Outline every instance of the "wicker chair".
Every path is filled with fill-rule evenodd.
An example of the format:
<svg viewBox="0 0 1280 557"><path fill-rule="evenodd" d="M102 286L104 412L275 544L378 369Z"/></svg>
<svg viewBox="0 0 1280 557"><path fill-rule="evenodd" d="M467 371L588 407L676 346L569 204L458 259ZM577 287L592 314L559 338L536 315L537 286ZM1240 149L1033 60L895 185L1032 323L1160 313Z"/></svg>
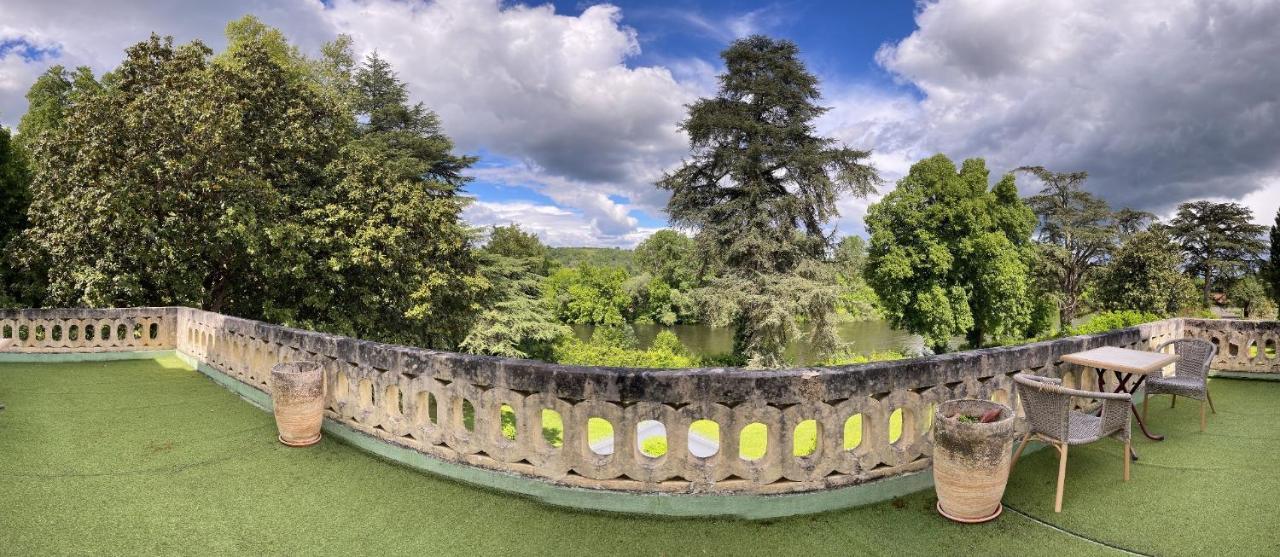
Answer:
<svg viewBox="0 0 1280 557"><path fill-rule="evenodd" d="M1208 389L1207 376L1211 364L1217 352L1217 346L1211 342L1201 339L1183 338L1165 342L1157 347L1155 351L1162 351L1169 346L1174 346L1174 353L1182 357L1175 365L1175 374L1168 377L1153 375L1146 380L1143 404L1143 420L1146 421L1149 398L1153 395L1164 394L1172 395L1171 408L1175 407L1177 396L1183 396L1200 401L1200 428L1202 432L1206 430L1206 416L1205 409L1206 401L1212 413L1217 414Z"/></svg>
<svg viewBox="0 0 1280 557"><path fill-rule="evenodd" d="M1016 463L1027 443L1033 436L1055 447L1059 453L1059 469L1054 508L1055 512L1061 512L1068 452L1068 446L1090 443L1109 436L1116 438L1124 443L1123 477L1126 482L1130 477L1131 422L1130 418L1131 396L1126 393L1103 393L1063 387L1060 379L1018 373L1013 377L1029 427L1014 455L1012 467ZM1073 410L1073 397L1099 399L1102 404L1101 415L1095 415Z"/></svg>

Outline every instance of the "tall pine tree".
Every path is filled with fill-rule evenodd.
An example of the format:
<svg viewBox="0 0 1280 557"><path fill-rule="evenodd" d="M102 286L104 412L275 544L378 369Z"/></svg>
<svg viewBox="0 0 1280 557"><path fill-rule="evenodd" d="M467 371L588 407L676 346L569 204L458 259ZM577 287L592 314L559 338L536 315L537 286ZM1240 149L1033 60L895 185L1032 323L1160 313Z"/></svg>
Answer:
<svg viewBox="0 0 1280 557"><path fill-rule="evenodd" d="M811 325L811 340L818 351L833 351L837 340L831 321L838 292L832 266L826 258L832 244L826 225L837 214L836 201L841 193L863 196L873 191L879 175L866 161L870 152L849 148L815 134L814 120L827 110L819 104L818 80L798 58L798 47L789 41L753 36L736 41L721 54L726 66L717 96L700 100L689 106L689 117L680 124L690 137L691 158L656 184L672 193L667 209L674 225L696 231L696 240L705 259L714 260L722 271L702 292L711 323L735 327L734 354L756 368L780 366L787 345L799 336L801 319Z"/></svg>

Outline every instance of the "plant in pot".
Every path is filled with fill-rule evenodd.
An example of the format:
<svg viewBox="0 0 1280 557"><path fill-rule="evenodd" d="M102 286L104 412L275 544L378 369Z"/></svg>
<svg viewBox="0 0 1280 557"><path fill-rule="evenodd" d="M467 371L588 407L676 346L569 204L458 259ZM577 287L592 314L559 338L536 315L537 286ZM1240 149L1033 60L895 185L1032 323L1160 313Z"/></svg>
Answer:
<svg viewBox="0 0 1280 557"><path fill-rule="evenodd" d="M297 361L275 364L271 370L273 411L278 429L280 443L295 447L304 447L314 445L320 441L323 418L324 392L323 378L320 365L316 362Z"/></svg>
<svg viewBox="0 0 1280 557"><path fill-rule="evenodd" d="M964 523L977 523L992 520L1002 512L1001 501L1009 474L1012 444L1016 433L1014 412L1008 406L985 400L961 399L944 402L937 407L934 424L934 445L932 461L935 487L938 498L938 511L947 518Z"/></svg>

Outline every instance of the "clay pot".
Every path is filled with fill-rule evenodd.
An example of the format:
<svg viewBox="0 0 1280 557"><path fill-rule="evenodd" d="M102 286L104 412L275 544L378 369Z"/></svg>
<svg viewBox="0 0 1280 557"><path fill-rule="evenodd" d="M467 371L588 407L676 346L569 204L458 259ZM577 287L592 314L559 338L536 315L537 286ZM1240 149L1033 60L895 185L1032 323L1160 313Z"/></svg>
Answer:
<svg viewBox="0 0 1280 557"><path fill-rule="evenodd" d="M323 379L320 365L316 362L299 361L279 363L273 366L271 372L273 409L281 443L296 447L304 447L316 444L320 441L323 418L324 394Z"/></svg>
<svg viewBox="0 0 1280 557"><path fill-rule="evenodd" d="M959 522L970 523L985 522L996 518L1002 511L1001 499L1005 490L1010 468L1012 444L1016 435L1014 413L1009 407L985 400L964 399L944 402L937 407L934 423L934 445L932 461L935 487L938 498L938 510L943 516ZM980 416L992 409L1000 409L999 417L991 423L963 422L958 418L963 415Z"/></svg>

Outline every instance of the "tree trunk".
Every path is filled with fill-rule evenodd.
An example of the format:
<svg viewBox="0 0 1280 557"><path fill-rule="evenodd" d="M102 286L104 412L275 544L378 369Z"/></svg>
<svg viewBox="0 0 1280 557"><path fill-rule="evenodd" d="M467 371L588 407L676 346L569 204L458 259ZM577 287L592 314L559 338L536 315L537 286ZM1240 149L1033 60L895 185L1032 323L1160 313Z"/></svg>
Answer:
<svg viewBox="0 0 1280 557"><path fill-rule="evenodd" d="M1210 283L1211 273L1207 268L1204 275L1203 294L1203 302L1206 307L1210 307L1210 301L1211 287Z"/></svg>

